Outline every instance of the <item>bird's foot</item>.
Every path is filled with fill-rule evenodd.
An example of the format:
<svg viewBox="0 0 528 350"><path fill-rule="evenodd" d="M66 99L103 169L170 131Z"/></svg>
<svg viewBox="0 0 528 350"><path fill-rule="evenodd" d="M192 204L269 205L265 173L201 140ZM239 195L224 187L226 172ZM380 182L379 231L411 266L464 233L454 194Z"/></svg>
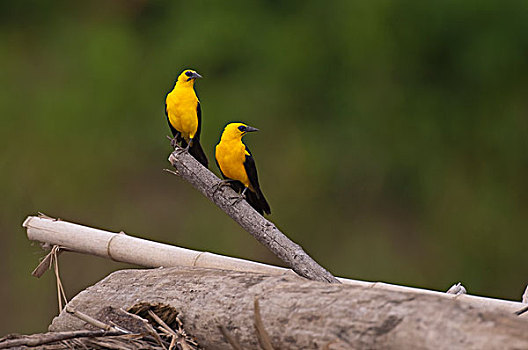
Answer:
<svg viewBox="0 0 528 350"><path fill-rule="evenodd" d="M177 134L173 137L171 137L167 135L167 139L170 140L170 144L173 149L176 149L178 146L178 140L177 140L179 135Z"/></svg>
<svg viewBox="0 0 528 350"><path fill-rule="evenodd" d="M182 147L178 147L180 148L175 149L175 152L179 155L183 153L188 153L189 151L189 146L188 146L184 148Z"/></svg>
<svg viewBox="0 0 528 350"><path fill-rule="evenodd" d="M184 147L180 147L177 150L175 146L175 152L179 155L183 153L189 153L189 150L191 146L192 140L186 145L188 146Z"/></svg>
<svg viewBox="0 0 528 350"><path fill-rule="evenodd" d="M239 194L237 196L233 196L228 199L233 200L234 200L231 204L232 206L236 205L241 201L245 199L246 199L245 193L247 189L247 187L245 187L243 191Z"/></svg>
<svg viewBox="0 0 528 350"><path fill-rule="evenodd" d="M230 200L232 200L231 205L231 206L235 206L236 205L243 200L246 199L245 194L240 194L238 195L229 197Z"/></svg>
<svg viewBox="0 0 528 350"><path fill-rule="evenodd" d="M226 179L219 181L212 186L211 185L211 190L212 188L213 192L212 196L214 197L217 191L222 188L229 185L229 184L234 181L230 179Z"/></svg>

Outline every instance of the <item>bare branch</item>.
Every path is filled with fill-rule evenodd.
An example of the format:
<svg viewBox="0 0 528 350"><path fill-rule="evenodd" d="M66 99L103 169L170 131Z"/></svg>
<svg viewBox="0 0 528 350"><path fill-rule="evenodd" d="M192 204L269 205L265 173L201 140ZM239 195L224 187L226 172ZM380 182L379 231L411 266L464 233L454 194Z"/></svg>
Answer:
<svg viewBox="0 0 528 350"><path fill-rule="evenodd" d="M66 306L65 311L70 314L78 318L83 321L96 327L102 329L106 331L116 331L121 333L119 334L125 334L130 333L121 329L117 329L117 328L104 323L88 315L77 310L70 306Z"/></svg>
<svg viewBox="0 0 528 350"><path fill-rule="evenodd" d="M122 332L114 331L97 330L93 331L83 330L78 330L76 331L56 332L41 334L36 334L15 339L10 339L0 342L0 349L24 346L28 346L33 347L74 338L96 337L109 336L114 336L123 334Z"/></svg>
<svg viewBox="0 0 528 350"><path fill-rule="evenodd" d="M316 262L297 244L292 241L286 236L272 223L259 214L245 201L234 202L231 198L237 195L229 186L218 186L220 179L210 171L204 167L189 154L181 151L178 147L169 157L169 161L176 169L179 175L214 203L243 228L265 246L295 272L301 276L313 280L334 283L341 283L334 276Z"/></svg>
<svg viewBox="0 0 528 350"><path fill-rule="evenodd" d="M274 350L271 341L270 337L264 326L260 312L260 308L259 304L258 297L254 297L254 325L257 332L257 336L259 341L260 346L265 350Z"/></svg>
<svg viewBox="0 0 528 350"><path fill-rule="evenodd" d="M224 325L220 324L217 326L224 337L228 342L234 350L243 350L243 349L238 340L235 336L230 333Z"/></svg>

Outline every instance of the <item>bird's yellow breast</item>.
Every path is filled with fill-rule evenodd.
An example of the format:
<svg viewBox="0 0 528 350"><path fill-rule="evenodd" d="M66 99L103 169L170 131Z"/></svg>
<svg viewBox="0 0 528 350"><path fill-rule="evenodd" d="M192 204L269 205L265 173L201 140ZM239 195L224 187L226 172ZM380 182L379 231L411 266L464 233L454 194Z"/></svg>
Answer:
<svg viewBox="0 0 528 350"><path fill-rule="evenodd" d="M250 182L245 169L244 164L247 155L249 154L241 140L233 140L227 141L221 140L219 144L216 147L215 156L221 171L228 178L240 181L247 187L250 187Z"/></svg>
<svg viewBox="0 0 528 350"><path fill-rule="evenodd" d="M172 126L177 130L182 133L182 135L187 141L191 138L193 138L197 131L198 127L198 118L197 113L198 99L192 87L180 87L176 85L174 89L167 95L166 103L167 107L167 115Z"/></svg>

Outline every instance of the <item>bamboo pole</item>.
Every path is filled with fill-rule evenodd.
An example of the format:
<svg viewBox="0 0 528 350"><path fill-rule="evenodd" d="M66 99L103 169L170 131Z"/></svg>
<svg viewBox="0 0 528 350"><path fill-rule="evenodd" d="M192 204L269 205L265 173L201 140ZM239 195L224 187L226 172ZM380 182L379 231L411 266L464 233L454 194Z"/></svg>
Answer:
<svg viewBox="0 0 528 350"><path fill-rule="evenodd" d="M284 273L291 270L236 258L227 257L207 252L197 251L143 239L128 235L123 232L115 233L58 220L43 217L29 216L22 225L27 229L27 236L31 240L60 246L70 251L93 255L113 260L152 268L178 266L201 267L270 274Z"/></svg>
<svg viewBox="0 0 528 350"><path fill-rule="evenodd" d="M115 233L45 217L28 216L22 226L27 229L27 236L29 240L60 246L70 251L99 256L113 260L152 268L163 267L175 267L180 266L209 268L277 275L288 273L293 274L291 270L284 268L246 260L205 252L197 251L134 237L121 232ZM422 289L389 284L381 282L371 282L338 278L341 283L389 291L435 295L465 303L478 307L484 307L499 308L508 312L517 312L528 305L518 302L464 294L460 295L447 294L443 292Z"/></svg>

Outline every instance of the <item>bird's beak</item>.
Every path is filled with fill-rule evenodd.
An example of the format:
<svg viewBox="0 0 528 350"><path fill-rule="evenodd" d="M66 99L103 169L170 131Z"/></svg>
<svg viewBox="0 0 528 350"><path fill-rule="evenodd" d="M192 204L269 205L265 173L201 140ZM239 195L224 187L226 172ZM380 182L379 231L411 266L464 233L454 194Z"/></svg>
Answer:
<svg viewBox="0 0 528 350"><path fill-rule="evenodd" d="M254 132L259 131L259 129L249 126L246 126L244 130L246 132Z"/></svg>
<svg viewBox="0 0 528 350"><path fill-rule="evenodd" d="M194 72L192 76L192 77L196 79L197 78L203 78L201 75L195 72Z"/></svg>

